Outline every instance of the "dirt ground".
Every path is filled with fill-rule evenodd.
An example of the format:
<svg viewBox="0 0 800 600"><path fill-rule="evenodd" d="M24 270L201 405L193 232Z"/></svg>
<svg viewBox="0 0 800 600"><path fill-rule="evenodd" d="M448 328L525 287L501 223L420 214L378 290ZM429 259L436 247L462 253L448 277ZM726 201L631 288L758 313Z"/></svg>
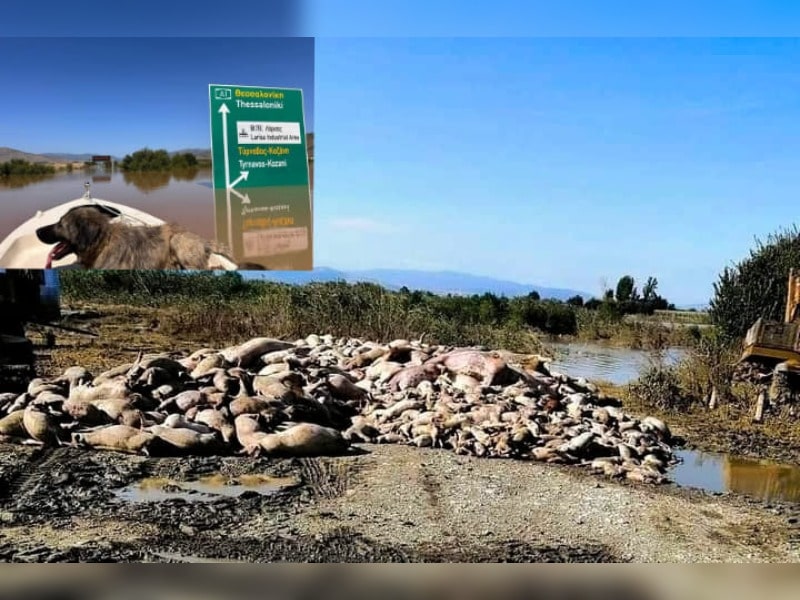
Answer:
<svg viewBox="0 0 800 600"><path fill-rule="evenodd" d="M458 456L447 451L383 445L364 445L345 457L310 459L259 459L235 457L150 458L69 448L47 449L16 445L0 445L0 561L15 562L528 562L797 562L800 558L800 511L796 505L764 504L732 495L713 495L668 485L659 487L613 482L584 472L580 468ZM192 350L200 346L165 337L146 315L103 314L71 324L103 333L98 339L58 332L56 348L39 350L41 375L53 375L76 363L98 371L135 357L137 351ZM223 484L208 492L188 491L181 485L213 476L220 482L247 474L292 483L270 488L252 488L233 498ZM146 485L174 497L145 502Z"/></svg>
<svg viewBox="0 0 800 600"><path fill-rule="evenodd" d="M153 459L69 448L46 450L17 446L0 448L0 561L15 562L510 562L792 562L800 559L800 549L793 537L791 507L769 510L736 498L716 497L665 487L632 486L605 481L573 469L512 461L465 458L449 452L388 445L362 447L359 454L335 458L274 460L225 457ZM150 501L120 493L148 481L186 482L216 473L232 478L245 473L289 478L295 482L270 493L247 491L237 497L183 493L182 497Z"/></svg>

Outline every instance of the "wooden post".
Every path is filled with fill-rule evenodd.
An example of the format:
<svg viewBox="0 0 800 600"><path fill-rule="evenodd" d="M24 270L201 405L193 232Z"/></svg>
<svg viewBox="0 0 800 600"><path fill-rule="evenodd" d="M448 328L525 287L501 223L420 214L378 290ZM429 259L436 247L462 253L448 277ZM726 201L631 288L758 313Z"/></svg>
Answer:
<svg viewBox="0 0 800 600"><path fill-rule="evenodd" d="M754 418L754 422L759 423L763 420L763 413L765 408L766 398L766 393L763 391L761 391L758 396L756 405L756 409Z"/></svg>
<svg viewBox="0 0 800 600"><path fill-rule="evenodd" d="M800 276L796 275L794 268L790 268L788 284L787 299L785 311L785 322L788 323L792 321L795 317L795 309L800 299Z"/></svg>
<svg viewBox="0 0 800 600"><path fill-rule="evenodd" d="M712 386L711 394L709 399L708 408L713 411L716 407L718 402L718 397L717 388L714 386Z"/></svg>

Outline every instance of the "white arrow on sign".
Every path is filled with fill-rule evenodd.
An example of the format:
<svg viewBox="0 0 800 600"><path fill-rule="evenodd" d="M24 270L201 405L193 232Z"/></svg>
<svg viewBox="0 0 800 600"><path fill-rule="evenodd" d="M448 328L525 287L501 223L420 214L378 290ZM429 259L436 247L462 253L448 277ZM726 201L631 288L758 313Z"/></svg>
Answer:
<svg viewBox="0 0 800 600"><path fill-rule="evenodd" d="M231 187L230 191L240 198L242 204L250 204L250 201L249 194L246 193L243 195Z"/></svg>
<svg viewBox="0 0 800 600"><path fill-rule="evenodd" d="M231 189L242 180L247 180L250 171L240 171L240 176L232 182L230 180L230 170L228 148L227 116L230 112L230 111L224 102L220 107L218 111L222 116L223 142L223 146L225 173L225 181L227 189ZM240 196L240 197L244 203L249 204L249 196L246 201Z"/></svg>
<svg viewBox="0 0 800 600"><path fill-rule="evenodd" d="M242 180L247 180L249 173L249 171L242 171L241 170L240 175L237 179L227 185L231 189Z"/></svg>
<svg viewBox="0 0 800 600"><path fill-rule="evenodd" d="M223 144L225 175L226 188L230 188L230 174L229 170L228 147L227 124L227 116L230 111L225 103L223 103L218 111L222 116Z"/></svg>

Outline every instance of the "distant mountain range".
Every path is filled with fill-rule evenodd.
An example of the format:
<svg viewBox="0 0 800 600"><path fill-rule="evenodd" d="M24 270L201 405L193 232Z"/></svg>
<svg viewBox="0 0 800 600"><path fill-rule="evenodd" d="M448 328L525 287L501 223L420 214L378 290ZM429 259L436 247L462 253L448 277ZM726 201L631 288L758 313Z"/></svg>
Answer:
<svg viewBox="0 0 800 600"><path fill-rule="evenodd" d="M88 153L50 153L34 154L7 147L0 147L0 162L5 162L16 159L19 159L34 163L47 163L60 162L64 163L75 162L83 162L91 159L94 154ZM115 160L121 160L117 157L111 157Z"/></svg>
<svg viewBox="0 0 800 600"><path fill-rule="evenodd" d="M535 291L543 298L550 298L564 300L576 295L581 295L586 301L594 295L582 291L563 288L554 288L516 282L488 277L450 271L437 271L378 269L355 271L344 271L326 267L317 267L313 271L271 272L252 271L243 273L246 279L260 279L290 284L303 284L313 282L325 282L343 280L350 283L361 282L376 283L392 290L398 290L404 286L411 290L423 290L438 294L467 295L489 293L510 297L526 295Z"/></svg>
<svg viewBox="0 0 800 600"><path fill-rule="evenodd" d="M88 161L96 154L88 153L50 153L34 154L6 147L0 147L0 162L5 162L16 159L19 159L34 163L44 163L63 162L63 163ZM196 148L188 148L169 152L170 155L189 152L193 154L199 159L210 160L211 156L210 149ZM123 157L112 156L113 161L121 161Z"/></svg>
<svg viewBox="0 0 800 600"><path fill-rule="evenodd" d="M25 160L32 163L53 162L55 160L45 155L37 154L33 154L7 147L0 147L0 162L6 162L12 160Z"/></svg>

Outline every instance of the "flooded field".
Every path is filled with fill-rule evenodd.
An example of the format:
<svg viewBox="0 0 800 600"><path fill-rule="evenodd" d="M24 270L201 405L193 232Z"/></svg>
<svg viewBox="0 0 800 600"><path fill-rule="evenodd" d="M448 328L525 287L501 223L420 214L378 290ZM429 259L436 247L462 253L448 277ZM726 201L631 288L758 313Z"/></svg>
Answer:
<svg viewBox="0 0 800 600"><path fill-rule="evenodd" d="M65 173L44 177L19 176L10 178L0 185L0 240L4 238L37 211L49 209L56 205L80 198L84 193L84 183L89 180L93 197L127 205L149 213L163 220L176 222L204 237L211 239L215 238L214 203L210 169L194 169L186 172L125 173L118 171L107 173L102 171Z"/></svg>
<svg viewBox="0 0 800 600"><path fill-rule="evenodd" d="M653 358L652 354L645 351L614 347L596 343L548 343L549 347L555 350L555 362L551 363L554 370L566 373L573 377L584 377L590 380L601 380L610 382L616 385L624 385L637 378L642 368L646 367ZM683 350L679 348L670 348L665 352L664 359L668 364L675 364L683 355Z"/></svg>
<svg viewBox="0 0 800 600"><path fill-rule="evenodd" d="M0 242L37 213L83 197L87 181L93 198L124 205L144 212L167 222L175 223L207 240L214 240L225 247L237 263L249 262L274 270L310 269L312 265L312 238L311 209L306 189L275 187L260 195L261 203L254 203L247 195L217 190L215 198L211 168L194 168L169 172L132 172L96 170L67 172L44 176L12 176L0 181ZM45 265L26 265L26 268L39 268Z"/></svg>

